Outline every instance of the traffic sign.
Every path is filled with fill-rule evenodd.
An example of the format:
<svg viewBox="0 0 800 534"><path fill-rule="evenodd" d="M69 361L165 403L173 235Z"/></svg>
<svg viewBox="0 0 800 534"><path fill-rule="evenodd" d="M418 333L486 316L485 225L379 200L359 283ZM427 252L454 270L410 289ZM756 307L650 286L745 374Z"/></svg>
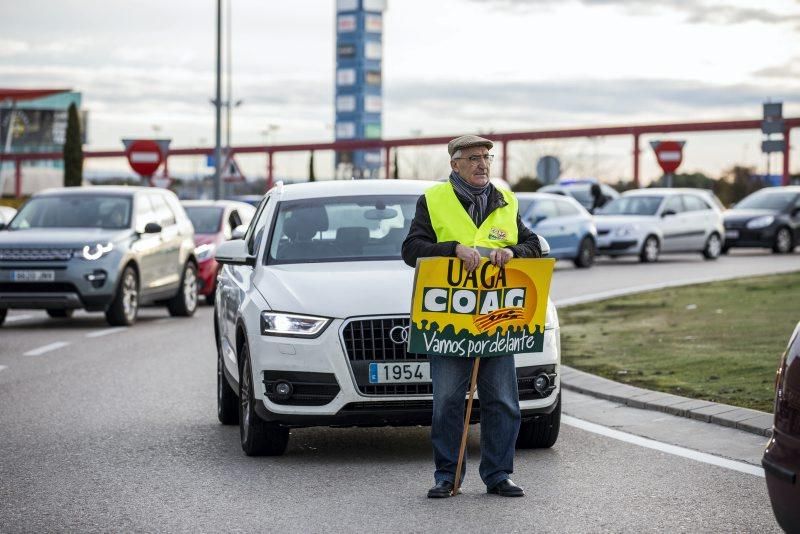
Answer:
<svg viewBox="0 0 800 534"><path fill-rule="evenodd" d="M786 141L783 139L775 139L773 140L763 140L761 144L761 149L763 153L784 152L786 147Z"/></svg>
<svg viewBox="0 0 800 534"><path fill-rule="evenodd" d="M560 162L556 157L547 155L540 158L537 163L536 170L538 179L545 185L552 184L557 180L561 173Z"/></svg>
<svg viewBox="0 0 800 534"><path fill-rule="evenodd" d="M659 164L665 174L671 174L675 172L682 162L682 151L685 141L651 141L651 145L656 155Z"/></svg>
<svg viewBox="0 0 800 534"><path fill-rule="evenodd" d="M164 161L164 156L160 148L159 143L154 140L148 139L139 139L126 143L126 155L131 168L141 176L146 177L151 177Z"/></svg>

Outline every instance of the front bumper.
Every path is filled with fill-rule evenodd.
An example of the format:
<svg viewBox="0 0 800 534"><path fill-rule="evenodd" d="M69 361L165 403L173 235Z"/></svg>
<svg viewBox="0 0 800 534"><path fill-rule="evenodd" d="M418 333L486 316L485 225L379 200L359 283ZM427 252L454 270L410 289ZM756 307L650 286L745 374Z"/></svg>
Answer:
<svg viewBox="0 0 800 534"><path fill-rule="evenodd" d="M285 338L251 334L259 331L257 325L248 325L254 388L258 413L263 419L291 426L322 426L429 425L431 421L432 399L429 386L421 384L411 387L376 389L365 385L363 378L355 376L359 366L349 359L341 337L346 321L334 320L317 339ZM524 419L553 411L560 389L560 352L559 329L545 330L544 352L515 355L520 391L520 407ZM552 376L552 387L545 397L531 393L531 377L545 371ZM282 377L293 384L298 399L277 399L271 386ZM479 418L479 409L473 415L474 421Z"/></svg>
<svg viewBox="0 0 800 534"><path fill-rule="evenodd" d="M75 258L65 261L40 261L34 262L6 261L0 262L0 308L37 309L67 309L84 308L90 311L104 311L113 299L117 283L118 271L121 255L115 251L103 258L93 261ZM24 282L14 281L14 274L18 271L53 271L53 281ZM102 274L103 278L102 282L89 280L90 274L96 277Z"/></svg>
<svg viewBox="0 0 800 534"><path fill-rule="evenodd" d="M744 227L725 227L725 248L733 247L754 248L769 248L773 246L777 229L777 226L773 225L765 228L752 230Z"/></svg>
<svg viewBox="0 0 800 534"><path fill-rule="evenodd" d="M634 236L626 236L622 237L614 236L612 231L598 236L597 243L597 253L604 255L623 255L638 254L641 248L641 238Z"/></svg>

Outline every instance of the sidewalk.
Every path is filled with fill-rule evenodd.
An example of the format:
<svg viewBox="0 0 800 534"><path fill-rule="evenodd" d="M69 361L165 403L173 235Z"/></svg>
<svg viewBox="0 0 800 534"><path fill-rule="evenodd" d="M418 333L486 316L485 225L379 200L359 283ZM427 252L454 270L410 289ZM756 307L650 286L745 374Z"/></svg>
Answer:
<svg viewBox="0 0 800 534"><path fill-rule="evenodd" d="M613 401L633 407L658 411L733 428L765 436L772 436L773 414L734 406L658 392L628 385L603 378L563 365L561 365L561 386L566 389Z"/></svg>

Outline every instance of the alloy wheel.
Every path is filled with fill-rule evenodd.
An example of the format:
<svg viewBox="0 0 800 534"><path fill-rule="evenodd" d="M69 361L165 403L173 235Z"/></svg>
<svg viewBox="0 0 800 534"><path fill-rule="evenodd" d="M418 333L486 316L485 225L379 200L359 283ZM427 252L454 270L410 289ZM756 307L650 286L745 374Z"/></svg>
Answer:
<svg viewBox="0 0 800 534"><path fill-rule="evenodd" d="M184 287L183 289L185 306L187 310L193 310L196 308L198 299L197 290L197 278L194 270L191 266L187 266L184 276Z"/></svg>
<svg viewBox="0 0 800 534"><path fill-rule="evenodd" d="M791 241L792 239L789 230L785 228L781 228L776 235L775 242L775 248L776 252L781 253L786 253L790 251L791 247Z"/></svg>
<svg viewBox="0 0 800 534"><path fill-rule="evenodd" d="M250 414L251 410L250 401L250 392L251 386L249 354L245 348L242 352L243 363L240 379L240 427L241 439L243 443L248 441L250 428Z"/></svg>
<svg viewBox="0 0 800 534"><path fill-rule="evenodd" d="M122 290L122 303L125 317L130 321L134 319L136 315L138 307L138 290L136 277L133 271L129 270L125 274Z"/></svg>

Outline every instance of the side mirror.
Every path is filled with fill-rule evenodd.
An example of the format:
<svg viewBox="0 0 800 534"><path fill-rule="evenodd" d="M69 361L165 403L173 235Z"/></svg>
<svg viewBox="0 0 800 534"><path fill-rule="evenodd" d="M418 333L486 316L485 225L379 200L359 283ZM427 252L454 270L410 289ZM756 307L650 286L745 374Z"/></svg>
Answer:
<svg viewBox="0 0 800 534"><path fill-rule="evenodd" d="M673 210L666 210L662 213L661 217L664 218L668 216L672 216L676 215L676 212Z"/></svg>
<svg viewBox="0 0 800 534"><path fill-rule="evenodd" d="M246 234L247 227L244 225L240 225L238 226L232 230L231 239L232 240L239 240L243 239L245 234Z"/></svg>
<svg viewBox="0 0 800 534"><path fill-rule="evenodd" d="M145 224L144 233L147 234L151 234L160 233L162 230L162 226L157 223L152 222Z"/></svg>
<svg viewBox="0 0 800 534"><path fill-rule="evenodd" d="M542 256L543 257L544 257L548 256L550 252L550 248L549 244L546 239L542 236L537 234L537 236L539 240Z"/></svg>
<svg viewBox="0 0 800 534"><path fill-rule="evenodd" d="M245 241L241 239L237 239L224 242L219 245L216 251L215 258L218 263L228 265L244 265L254 267L256 263L256 257L250 255Z"/></svg>

